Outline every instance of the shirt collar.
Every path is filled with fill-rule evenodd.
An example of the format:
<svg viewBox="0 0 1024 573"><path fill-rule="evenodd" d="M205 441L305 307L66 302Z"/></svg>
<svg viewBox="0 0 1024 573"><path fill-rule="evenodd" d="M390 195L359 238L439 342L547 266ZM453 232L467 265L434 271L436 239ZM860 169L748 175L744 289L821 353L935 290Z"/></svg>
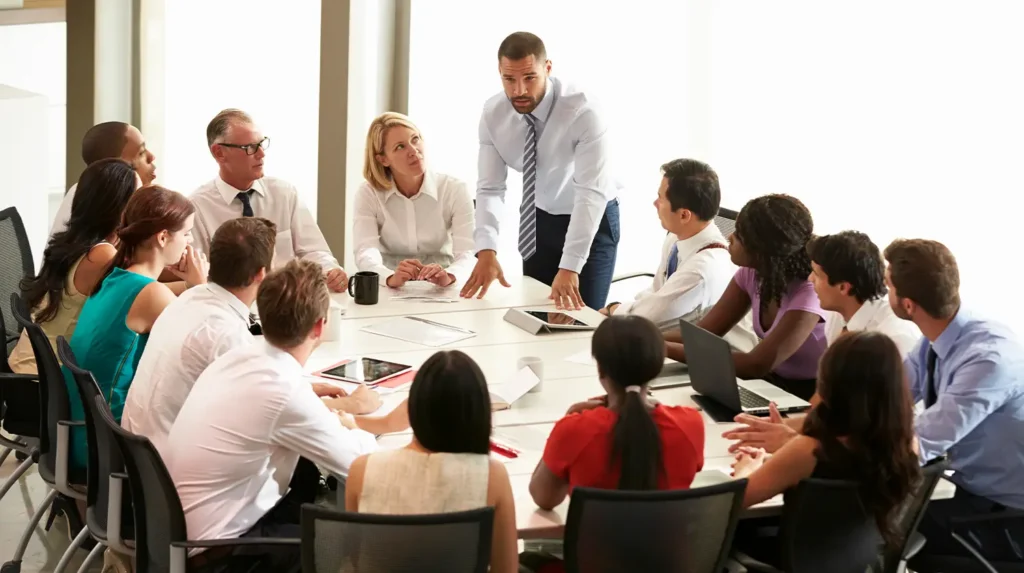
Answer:
<svg viewBox="0 0 1024 573"><path fill-rule="evenodd" d="M969 312L961 307L956 314L947 327L931 345L939 358L943 358L952 351L964 327L969 320Z"/></svg>
<svg viewBox="0 0 1024 573"><path fill-rule="evenodd" d="M534 110L530 114L541 123L545 123L550 115L553 107L555 86L550 78L546 81L545 94L540 102ZM522 121L525 121L525 117L521 116Z"/></svg>
<svg viewBox="0 0 1024 573"><path fill-rule="evenodd" d="M231 309L237 313L242 320L248 325L250 310L239 298L224 288L217 284L209 281L206 286L210 293L215 297L227 303Z"/></svg>
<svg viewBox="0 0 1024 573"><path fill-rule="evenodd" d="M883 296L878 298L866 301L863 303L846 324L846 328L850 331L860 331L868 329L869 324L875 314L881 310L880 305L882 304L889 305L887 297Z"/></svg>
<svg viewBox="0 0 1024 573"><path fill-rule="evenodd" d="M687 239L677 241L677 245L678 251L683 259L687 258L703 247L710 244L719 243L726 245L726 240L716 225L712 222L695 235Z"/></svg>
<svg viewBox="0 0 1024 573"><path fill-rule="evenodd" d="M238 189L227 183L218 175L215 181L215 185L220 195L226 204L230 204L236 198L237 194L248 191L248 189L242 190ZM251 188L262 196L266 196L266 191L261 179L254 181Z"/></svg>
<svg viewBox="0 0 1024 573"><path fill-rule="evenodd" d="M431 197L436 201L438 197L436 181L432 172L428 169L425 174L419 190L415 196L409 198L414 199L421 194ZM401 194L393 183L391 188L382 192L384 195L382 202L386 203L394 194Z"/></svg>

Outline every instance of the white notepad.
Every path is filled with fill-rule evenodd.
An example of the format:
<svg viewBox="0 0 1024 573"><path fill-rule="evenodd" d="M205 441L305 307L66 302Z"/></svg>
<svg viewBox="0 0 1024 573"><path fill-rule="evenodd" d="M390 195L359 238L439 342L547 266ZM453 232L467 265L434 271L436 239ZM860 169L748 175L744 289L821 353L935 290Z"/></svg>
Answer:
<svg viewBox="0 0 1024 573"><path fill-rule="evenodd" d="M536 386L540 381L535 372L529 367L524 367L517 372L511 379L503 383L489 386L489 390L491 398L492 410L501 410L510 408L512 404L523 396Z"/></svg>
<svg viewBox="0 0 1024 573"><path fill-rule="evenodd" d="M462 328L448 325L419 317L406 316L367 326L360 330L387 337L433 347L439 347L476 336L475 332Z"/></svg>

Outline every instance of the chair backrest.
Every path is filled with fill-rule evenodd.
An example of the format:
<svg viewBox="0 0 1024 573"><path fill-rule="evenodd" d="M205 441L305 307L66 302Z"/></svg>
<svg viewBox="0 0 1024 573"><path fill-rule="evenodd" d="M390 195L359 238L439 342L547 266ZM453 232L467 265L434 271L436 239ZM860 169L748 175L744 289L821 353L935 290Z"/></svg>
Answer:
<svg viewBox="0 0 1024 573"><path fill-rule="evenodd" d="M378 515L343 512L308 504L303 506L301 514L302 570L307 573L336 573L340 571L387 571L391 573L410 573L422 571L428 563L431 570L449 573L485 573L489 567L494 511L489 507L455 513L428 515Z"/></svg>
<svg viewBox="0 0 1024 573"><path fill-rule="evenodd" d="M714 219L714 222L724 236L727 238L735 231L735 223L738 213L739 212L724 208L720 208L718 213Z"/></svg>
<svg viewBox="0 0 1024 573"><path fill-rule="evenodd" d="M631 571L670 571L678 573L716 573L722 569L728 556L747 483L745 479L688 490L650 491L622 491L575 487L572 492L565 530L564 556L567 571L593 573Z"/></svg>
<svg viewBox="0 0 1024 573"><path fill-rule="evenodd" d="M124 465L120 450L108 428L99 418L100 414L95 410L100 403L109 413L109 408L91 372L84 370L79 367L69 344L63 336L57 336L57 353L62 363L71 373L80 394L83 405L88 446L87 485L87 524L94 535L105 539L108 524L109 478L111 473L124 471ZM98 404L95 398L100 398Z"/></svg>
<svg viewBox="0 0 1024 573"><path fill-rule="evenodd" d="M935 488L949 466L949 460L945 457L934 460L924 467L922 473L922 478L918 483L910 496L899 510L896 520L896 532L898 536L898 543L885 548L883 552L883 571L887 573L894 573L898 571L901 563L911 541L912 537L925 513Z"/></svg>
<svg viewBox="0 0 1024 573"><path fill-rule="evenodd" d="M129 481L134 511L135 557L136 573L164 573L170 571L170 544L187 540L187 527L180 499L168 471L156 449L148 439L124 430L113 418L102 395L94 399L95 411L120 447Z"/></svg>
<svg viewBox="0 0 1024 573"><path fill-rule="evenodd" d="M40 387L41 420L39 442L40 454L40 474L47 473L51 475L56 471L56 440L58 422L70 420L70 408L68 392L63 374L48 338L40 326L32 320L28 307L18 294L11 294L11 308L13 317L27 333L36 360Z"/></svg>
<svg viewBox="0 0 1024 573"><path fill-rule="evenodd" d="M5 300L13 294L21 293L20 282L24 277L34 274L34 266L30 246L22 220L16 208L10 207L0 211L0 300ZM5 356L10 354L21 332L21 328L11 315L6 305L0 305L0 327L3 327L4 344L6 351Z"/></svg>
<svg viewBox="0 0 1024 573"><path fill-rule="evenodd" d="M851 481L810 478L803 480L795 487L786 492L780 532L780 546L783 569L789 573L805 573L827 571L831 573L863 573L877 561L882 542L874 518L861 503L858 483Z"/></svg>

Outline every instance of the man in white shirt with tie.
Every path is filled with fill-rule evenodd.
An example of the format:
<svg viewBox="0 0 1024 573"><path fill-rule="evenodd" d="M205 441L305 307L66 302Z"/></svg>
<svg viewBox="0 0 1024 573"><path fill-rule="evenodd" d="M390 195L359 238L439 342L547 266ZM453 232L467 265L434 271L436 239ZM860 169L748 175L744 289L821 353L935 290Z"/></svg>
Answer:
<svg viewBox="0 0 1024 573"><path fill-rule="evenodd" d="M156 175L155 156L147 147L142 133L135 127L123 122L111 121L95 125L89 129L83 137L81 153L86 166L102 159L119 158L131 163L144 186L152 184ZM54 219L49 237L66 229L77 187L77 183L71 186L65 195Z"/></svg>
<svg viewBox="0 0 1024 573"><path fill-rule="evenodd" d="M265 218L243 217L225 222L214 234L210 249L211 263L208 282L189 289L174 301L155 323L128 393L121 426L134 433L149 438L161 452L174 421L200 374L220 356L235 348L252 344L255 340L250 331L249 311L274 256L276 226ZM354 414L366 413L379 407L379 399L374 392L364 389L356 396L336 399L331 405ZM330 384L312 384L312 390L322 397L339 395L340 389Z"/></svg>
<svg viewBox="0 0 1024 573"><path fill-rule="evenodd" d="M619 184L610 176L606 127L585 94L550 76L551 66L542 40L529 32L516 32L507 37L498 48L498 65L505 91L486 101L479 126L480 141L475 232L477 263L461 293L463 297L484 296L494 279L509 287L497 258L499 223L504 205L508 168L523 172L523 197L519 209L518 250L523 259L523 274L552 286L551 297L559 308L604 307L615 266L619 236Z"/></svg>
<svg viewBox="0 0 1024 573"><path fill-rule="evenodd" d="M207 139L211 154L219 165L219 176L197 189L191 197L196 209L194 235L196 246L208 253L211 237L219 226L228 220L241 216L259 216L272 221L278 228L274 266L281 266L296 257L320 263L326 274L329 288L336 293L347 289L347 276L335 258L311 214L299 198L296 187L282 180L264 176L264 160L270 139L262 134L248 114L238 109L226 109L217 114L209 124L207 130Z"/></svg>
<svg viewBox="0 0 1024 573"><path fill-rule="evenodd" d="M248 537L300 538L299 511L301 501L287 489L300 456L338 476L346 476L355 457L376 450L375 436L358 428L351 415L333 412L310 388L304 377L304 366L319 343L328 317L330 297L320 265L310 261L294 260L267 275L258 289L257 304L263 323L263 340L228 351L208 367L196 382L177 417L161 453L181 499L190 538L197 540ZM299 546L235 546L232 555L258 556L265 571L300 571ZM197 562L220 556L194 557Z"/></svg>
<svg viewBox="0 0 1024 573"><path fill-rule="evenodd" d="M636 295L633 301L623 303L613 302L601 310L602 314L634 314L643 316L663 328L678 328L680 318L695 323L706 315L719 299L737 271L730 257L726 239L714 222L720 206L721 192L717 174L705 163L690 159L676 159L661 166L663 177L654 203L661 225L668 233L662 247L660 263L651 285ZM725 338L741 351L750 351L757 341L747 316Z"/></svg>

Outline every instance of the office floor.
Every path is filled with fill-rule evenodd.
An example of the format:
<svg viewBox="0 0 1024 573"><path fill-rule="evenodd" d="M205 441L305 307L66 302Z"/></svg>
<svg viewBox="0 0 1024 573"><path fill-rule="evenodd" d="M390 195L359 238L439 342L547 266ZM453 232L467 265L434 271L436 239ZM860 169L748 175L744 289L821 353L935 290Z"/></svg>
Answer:
<svg viewBox="0 0 1024 573"><path fill-rule="evenodd" d="M0 501L0 563L7 563L11 558L31 516L48 493L48 488L32 468L24 475ZM44 532L41 523L34 532L22 561L21 573L52 572L69 544L66 522L63 518L58 518L49 532ZM11 475L18 464L13 453L0 465L0 484ZM66 571L77 572L86 555L85 551L79 550ZM97 558L89 571L101 571L102 558Z"/></svg>

